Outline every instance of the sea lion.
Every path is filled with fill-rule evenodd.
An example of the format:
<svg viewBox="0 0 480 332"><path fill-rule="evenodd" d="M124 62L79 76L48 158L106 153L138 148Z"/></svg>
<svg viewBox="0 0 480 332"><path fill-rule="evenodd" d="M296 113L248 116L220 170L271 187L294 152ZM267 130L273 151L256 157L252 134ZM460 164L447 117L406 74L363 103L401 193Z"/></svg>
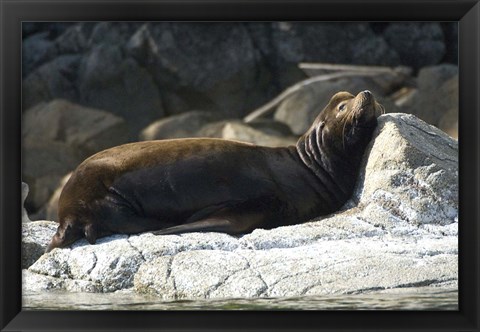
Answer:
<svg viewBox="0 0 480 332"><path fill-rule="evenodd" d="M331 213L339 209L352 194L362 157L376 125L378 116L385 110L378 104L370 91L366 90L355 96L347 92L340 92L334 95L306 133L300 138L295 146L276 148L259 146L235 141L207 138L177 139L131 143L107 149L90 157L80 164L66 184L59 199L58 218L60 224L48 247L47 252L57 247L65 247L84 237L92 244L100 237L116 233L131 234L152 231L156 234L171 234L199 231L212 231L233 234L249 232L256 228L271 228L305 222L312 218Z"/></svg>

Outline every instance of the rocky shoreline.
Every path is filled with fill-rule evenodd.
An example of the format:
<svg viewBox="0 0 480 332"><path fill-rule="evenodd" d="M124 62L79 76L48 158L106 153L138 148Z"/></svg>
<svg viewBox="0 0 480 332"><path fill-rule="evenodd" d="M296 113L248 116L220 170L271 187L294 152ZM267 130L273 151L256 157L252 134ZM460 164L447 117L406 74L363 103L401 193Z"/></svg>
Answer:
<svg viewBox="0 0 480 332"><path fill-rule="evenodd" d="M458 142L443 132L412 115L398 113L382 115L364 159L360 176L352 199L337 213L303 224L267 230L259 229L239 237L216 233L198 233L164 236L155 236L150 233L129 236L117 235L100 239L96 245L90 245L84 240L79 241L70 248L56 249L47 254L41 255L57 225L52 221L30 221L25 218L22 244L24 292L55 291L106 293L127 290L142 294L152 294L164 300L185 299L251 298L338 294L358 294L423 287L454 290L458 288Z"/></svg>

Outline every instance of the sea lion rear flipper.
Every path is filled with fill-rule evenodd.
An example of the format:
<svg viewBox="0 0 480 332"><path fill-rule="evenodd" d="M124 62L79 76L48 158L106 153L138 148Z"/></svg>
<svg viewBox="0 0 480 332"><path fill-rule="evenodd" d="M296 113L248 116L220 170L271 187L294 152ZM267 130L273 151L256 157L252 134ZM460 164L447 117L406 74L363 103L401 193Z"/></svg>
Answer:
<svg viewBox="0 0 480 332"><path fill-rule="evenodd" d="M222 209L222 210L206 218L191 223L175 226L152 232L153 234L158 235L176 234L192 232L222 232L230 234L236 234L250 231L258 225L263 223L264 215L257 213L248 212L240 213L236 213L229 209Z"/></svg>

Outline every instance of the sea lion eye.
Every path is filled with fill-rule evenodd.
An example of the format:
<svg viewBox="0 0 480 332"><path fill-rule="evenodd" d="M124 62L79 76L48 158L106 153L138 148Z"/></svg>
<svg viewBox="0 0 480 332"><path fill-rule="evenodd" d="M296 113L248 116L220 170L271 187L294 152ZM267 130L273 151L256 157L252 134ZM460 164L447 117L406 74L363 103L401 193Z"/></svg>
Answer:
<svg viewBox="0 0 480 332"><path fill-rule="evenodd" d="M338 106L338 110L341 112L345 110L346 108L346 103L343 103Z"/></svg>

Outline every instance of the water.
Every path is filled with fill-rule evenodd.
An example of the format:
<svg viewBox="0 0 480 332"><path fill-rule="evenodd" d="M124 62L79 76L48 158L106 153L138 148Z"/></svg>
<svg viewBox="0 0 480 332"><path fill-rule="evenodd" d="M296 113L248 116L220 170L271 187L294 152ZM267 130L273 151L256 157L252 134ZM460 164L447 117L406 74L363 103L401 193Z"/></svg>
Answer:
<svg viewBox="0 0 480 332"><path fill-rule="evenodd" d="M383 291L365 294L347 295L334 295L282 298L234 299L161 301L157 296L139 295L132 292L120 292L104 294L55 292L23 293L23 310L30 310L458 310L458 291L454 289L419 288L415 289Z"/></svg>

